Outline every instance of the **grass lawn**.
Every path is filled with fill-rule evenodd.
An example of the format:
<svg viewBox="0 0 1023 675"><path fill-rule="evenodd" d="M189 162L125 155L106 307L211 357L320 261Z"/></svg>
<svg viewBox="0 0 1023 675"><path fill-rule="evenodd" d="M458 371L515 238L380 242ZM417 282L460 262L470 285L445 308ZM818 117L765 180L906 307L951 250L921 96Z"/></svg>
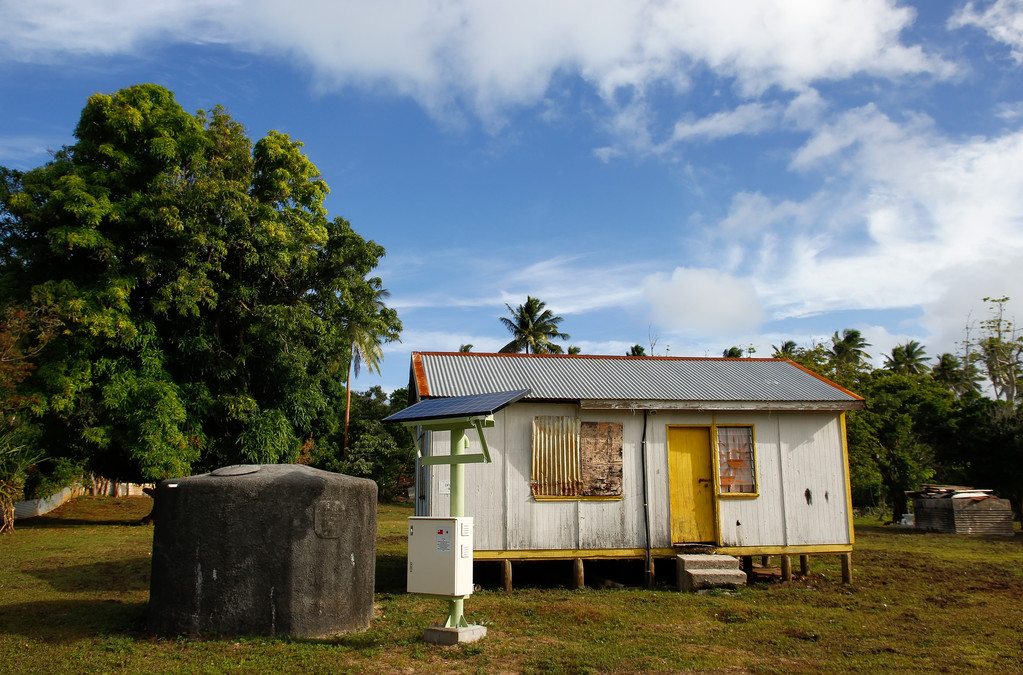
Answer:
<svg viewBox="0 0 1023 675"><path fill-rule="evenodd" d="M145 633L152 528L132 524L150 509L149 498L80 498L43 517L18 522L15 534L0 537L0 673L159 672L225 673L244 672L574 672L699 670L729 672L909 671L969 671L1020 672L1023 655L1023 538L984 538L918 533L881 527L870 521L858 521L853 585L841 585L837 556L811 558L811 575L786 583L760 583L733 593L680 594L666 586L652 591L633 588L566 590L570 577L568 564L516 568L516 580L541 579L510 594L487 587L465 602L468 620L488 626L484 640L459 647L434 647L421 642L422 630L446 616L445 603L404 594L405 518L412 514L406 506L382 505L379 512L376 617L370 631L323 640L254 638L201 640L153 638ZM598 570L601 574L629 584L638 582L631 566ZM673 575L667 566L659 573L666 585Z"/></svg>

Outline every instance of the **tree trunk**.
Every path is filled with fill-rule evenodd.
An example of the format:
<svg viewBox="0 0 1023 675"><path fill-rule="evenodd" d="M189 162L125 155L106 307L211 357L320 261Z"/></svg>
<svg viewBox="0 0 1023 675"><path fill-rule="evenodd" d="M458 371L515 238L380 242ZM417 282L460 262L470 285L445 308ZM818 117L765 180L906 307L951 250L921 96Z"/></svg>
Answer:
<svg viewBox="0 0 1023 675"><path fill-rule="evenodd" d="M352 362L350 359L348 370L346 385L346 408L345 412L344 441L342 451L342 458L346 460L348 455L349 435L349 426L351 399L351 384Z"/></svg>
<svg viewBox="0 0 1023 675"><path fill-rule="evenodd" d="M140 519L139 524L142 525L149 525L153 524L156 515L157 505L155 488L147 488L143 488L143 492L153 500L153 505L149 514Z"/></svg>

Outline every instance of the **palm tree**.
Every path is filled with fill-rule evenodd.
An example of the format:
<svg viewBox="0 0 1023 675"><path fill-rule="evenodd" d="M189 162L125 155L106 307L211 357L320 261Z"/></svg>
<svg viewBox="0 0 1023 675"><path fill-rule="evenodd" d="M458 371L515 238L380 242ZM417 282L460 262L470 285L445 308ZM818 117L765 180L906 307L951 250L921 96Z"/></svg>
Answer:
<svg viewBox="0 0 1023 675"><path fill-rule="evenodd" d="M344 330L345 338L349 343L351 350L346 381L346 401L343 451L346 452L349 445L349 430L353 371L357 378L363 363L372 372L380 374L380 363L383 359L381 343L399 340L398 334L389 318L395 311L387 308L383 301L391 294L385 289L381 288L379 278L368 279L368 286L373 293L364 306L358 308L347 317Z"/></svg>
<svg viewBox="0 0 1023 675"><path fill-rule="evenodd" d="M793 340L786 340L780 347L773 345L772 346L773 351L774 349L773 358L783 358L790 359L797 356L798 344Z"/></svg>
<svg viewBox="0 0 1023 675"><path fill-rule="evenodd" d="M645 348L638 344L632 346L626 354L628 356L645 356Z"/></svg>
<svg viewBox="0 0 1023 675"><path fill-rule="evenodd" d="M975 365L971 363L964 367L958 357L950 353L943 353L937 357L937 362L930 374L934 380L958 396L971 392L976 392L980 390L980 382L982 378Z"/></svg>
<svg viewBox="0 0 1023 675"><path fill-rule="evenodd" d="M884 368L900 374L909 375L918 375L926 373L930 370L929 366L925 363L928 359L922 345L918 341L912 340L904 344L893 347L891 355L885 358Z"/></svg>
<svg viewBox="0 0 1023 675"><path fill-rule="evenodd" d="M832 361L837 365L845 365L860 368L868 357L863 348L871 346L862 336L859 330L847 328L843 330L841 338L836 330L832 338L833 344L829 351Z"/></svg>
<svg viewBox="0 0 1023 675"><path fill-rule="evenodd" d="M464 344L460 345L459 350L460 353L470 353L474 345L470 343L471 344Z"/></svg>
<svg viewBox="0 0 1023 675"><path fill-rule="evenodd" d="M562 346L553 343L552 339L568 340L570 336L557 330L563 318L544 308L546 303L528 295L526 302L513 309L510 305L506 305L512 317L501 317L500 320L513 335L513 340L500 349L500 353L516 353L559 354L563 352Z"/></svg>
<svg viewBox="0 0 1023 675"><path fill-rule="evenodd" d="M722 356L726 358L742 358L744 351L743 349L736 346L733 346L725 350L724 349Z"/></svg>
<svg viewBox="0 0 1023 675"><path fill-rule="evenodd" d="M581 354L581 347L575 346L569 346L566 352L570 355L576 355Z"/></svg>

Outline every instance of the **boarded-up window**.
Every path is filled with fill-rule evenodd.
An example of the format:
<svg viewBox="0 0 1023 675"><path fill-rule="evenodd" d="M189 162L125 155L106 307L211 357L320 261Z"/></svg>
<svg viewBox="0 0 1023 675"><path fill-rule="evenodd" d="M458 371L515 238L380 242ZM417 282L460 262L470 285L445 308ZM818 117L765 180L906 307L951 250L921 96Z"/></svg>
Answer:
<svg viewBox="0 0 1023 675"><path fill-rule="evenodd" d="M621 423L582 422L573 417L540 416L533 419L531 493L536 497L620 497L622 493L622 427Z"/></svg>
<svg viewBox="0 0 1023 675"><path fill-rule="evenodd" d="M753 431L751 427L717 427L717 434L720 493L756 493L756 488Z"/></svg>

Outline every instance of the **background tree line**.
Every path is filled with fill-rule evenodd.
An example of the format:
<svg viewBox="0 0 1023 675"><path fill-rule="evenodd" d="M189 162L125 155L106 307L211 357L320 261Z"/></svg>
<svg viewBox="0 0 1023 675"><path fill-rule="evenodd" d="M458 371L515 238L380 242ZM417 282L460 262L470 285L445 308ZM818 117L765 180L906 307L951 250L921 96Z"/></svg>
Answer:
<svg viewBox="0 0 1023 675"><path fill-rule="evenodd" d="M866 410L847 413L847 426L854 505L861 506L883 506L890 517L898 521L908 508L905 491L919 488L922 483L945 483L995 489L1001 497L1011 500L1017 519L1023 514L1023 422L1021 394L1016 384L1023 369L1023 337L1003 312L1008 298L984 298L990 305L991 316L980 323L980 338L963 340L961 354L944 353L931 360L920 342L912 341L894 347L879 369L870 366L866 349L870 346L856 329L847 329L831 336L831 344L817 343L802 348L791 340L773 348L775 357L787 358L866 398Z"/></svg>

